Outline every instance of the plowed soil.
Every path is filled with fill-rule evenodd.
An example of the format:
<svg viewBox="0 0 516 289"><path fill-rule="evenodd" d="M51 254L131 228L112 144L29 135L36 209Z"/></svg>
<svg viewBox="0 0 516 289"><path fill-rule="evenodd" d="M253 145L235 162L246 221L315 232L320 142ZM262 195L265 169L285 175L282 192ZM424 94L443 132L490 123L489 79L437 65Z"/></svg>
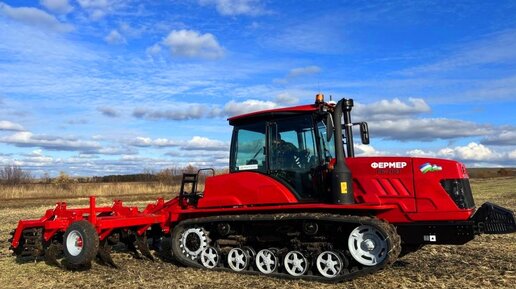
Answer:
<svg viewBox="0 0 516 289"><path fill-rule="evenodd" d="M0 288L7 288L208 288L251 288L255 289L268 288L394 288L516 288L516 234L506 235L483 235L463 246L427 246L415 253L408 255L396 262L393 266L375 274L338 284L326 284L315 282L281 280L267 277L215 272L186 268L164 260L151 261L134 259L128 252L117 252L113 254L114 261L122 268L114 269L94 263L90 271L75 272L67 271L47 265L43 262L18 263L10 254L7 241L9 232L16 226L18 220L24 218L40 218L47 208L53 208L53 200L46 199L40 200L25 200L0 201ZM512 210L516 210L516 178L496 178L492 179L471 180L477 205L489 200ZM141 206L154 199L154 196L132 197L128 204ZM73 199L69 206L87 206L87 199ZM109 199L101 199L99 201L109 205Z"/></svg>

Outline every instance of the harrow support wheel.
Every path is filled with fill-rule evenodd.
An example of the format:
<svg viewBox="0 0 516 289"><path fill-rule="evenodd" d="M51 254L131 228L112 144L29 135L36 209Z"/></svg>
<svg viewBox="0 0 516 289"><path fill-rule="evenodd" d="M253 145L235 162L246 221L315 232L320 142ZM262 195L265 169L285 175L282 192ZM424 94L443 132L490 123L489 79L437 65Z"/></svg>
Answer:
<svg viewBox="0 0 516 289"><path fill-rule="evenodd" d="M90 266L92 261L97 254L99 247L99 238L95 229L91 223L85 220L81 220L71 224L66 231L63 237L63 250L67 266L71 269L76 269L85 266Z"/></svg>

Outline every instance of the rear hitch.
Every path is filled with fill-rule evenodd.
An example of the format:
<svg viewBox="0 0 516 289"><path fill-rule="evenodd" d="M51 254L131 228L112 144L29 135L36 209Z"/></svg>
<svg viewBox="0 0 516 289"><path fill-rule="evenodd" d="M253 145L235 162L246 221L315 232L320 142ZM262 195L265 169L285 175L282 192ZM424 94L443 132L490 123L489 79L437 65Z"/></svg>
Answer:
<svg viewBox="0 0 516 289"><path fill-rule="evenodd" d="M497 205L487 202L480 207L470 219L475 222L475 234L503 234L512 233L516 232L516 219L513 211L507 209Z"/></svg>

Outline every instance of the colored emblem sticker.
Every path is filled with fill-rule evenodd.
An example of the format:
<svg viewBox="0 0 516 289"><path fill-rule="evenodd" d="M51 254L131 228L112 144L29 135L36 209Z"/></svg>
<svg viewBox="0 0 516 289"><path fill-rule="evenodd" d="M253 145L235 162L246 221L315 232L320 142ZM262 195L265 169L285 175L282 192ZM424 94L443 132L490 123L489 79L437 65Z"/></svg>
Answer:
<svg viewBox="0 0 516 289"><path fill-rule="evenodd" d="M435 165L433 165L429 163L426 163L420 166L420 171L424 174L426 174L428 172L433 172L442 171L442 167L434 164Z"/></svg>
<svg viewBox="0 0 516 289"><path fill-rule="evenodd" d="M347 188L347 182L342 182L340 183L341 187L341 194L346 194L348 193Z"/></svg>

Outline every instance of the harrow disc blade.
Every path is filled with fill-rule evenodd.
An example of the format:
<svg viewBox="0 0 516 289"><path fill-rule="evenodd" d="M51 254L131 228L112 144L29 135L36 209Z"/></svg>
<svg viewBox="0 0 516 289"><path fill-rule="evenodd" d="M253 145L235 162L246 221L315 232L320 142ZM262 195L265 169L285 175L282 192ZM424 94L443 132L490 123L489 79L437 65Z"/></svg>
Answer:
<svg viewBox="0 0 516 289"><path fill-rule="evenodd" d="M148 243L146 235L142 235L140 236L136 236L135 244L140 252L146 257L151 260L154 261L154 257L152 254L148 245Z"/></svg>
<svg viewBox="0 0 516 289"><path fill-rule="evenodd" d="M60 268L64 268L63 264L57 260L59 259L58 258L62 257L63 251L63 245L59 243L54 243L50 245L45 249L44 259L45 257L45 263L49 265L55 266Z"/></svg>
<svg viewBox="0 0 516 289"><path fill-rule="evenodd" d="M113 261L111 254L111 247L106 240L100 244L97 254L97 256L103 264L110 266L117 269L120 267Z"/></svg>

